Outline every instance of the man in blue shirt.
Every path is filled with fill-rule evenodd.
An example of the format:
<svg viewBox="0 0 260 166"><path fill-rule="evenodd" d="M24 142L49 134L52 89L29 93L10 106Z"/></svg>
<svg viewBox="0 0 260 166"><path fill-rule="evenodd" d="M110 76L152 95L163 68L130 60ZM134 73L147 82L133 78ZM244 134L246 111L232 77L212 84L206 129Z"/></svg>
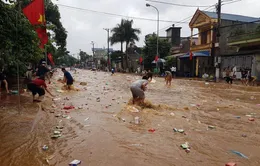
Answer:
<svg viewBox="0 0 260 166"><path fill-rule="evenodd" d="M62 71L64 74L64 80L62 81L66 82L67 86L68 89L71 90L71 87L73 84L74 79L73 78L69 72L65 70L67 69L63 68L62 67Z"/></svg>

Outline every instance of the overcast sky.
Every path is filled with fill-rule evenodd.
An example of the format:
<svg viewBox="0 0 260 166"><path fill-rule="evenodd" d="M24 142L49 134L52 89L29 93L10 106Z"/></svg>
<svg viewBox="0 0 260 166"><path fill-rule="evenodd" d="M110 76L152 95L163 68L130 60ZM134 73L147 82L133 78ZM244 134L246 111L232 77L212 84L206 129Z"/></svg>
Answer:
<svg viewBox="0 0 260 166"><path fill-rule="evenodd" d="M91 41L95 41L95 47L107 47L107 32L102 29L105 28L112 28L119 23L122 17L113 16L65 7L59 5L61 16L61 20L68 33L67 43L67 47L71 54L77 54L80 49L90 54L91 54ZM144 18L157 19L157 14L155 9L144 6L148 2L144 0L62 0L54 1L55 4L60 4L75 7L123 15L131 17L140 17ZM221 12L257 17L260 18L260 4L259 0L243 0L235 3L224 5ZM193 8L181 7L149 2L151 4L157 7L160 12L160 20L179 21L193 15L197 8ZM146 34L156 32L156 21L138 20L134 19L134 28L138 28L143 32L140 36L140 41L136 43L138 47L144 45L144 38ZM216 4L217 0L159 0L160 1L183 4L204 6ZM182 27L181 36L185 37L190 35L190 30L188 26L188 23L180 24L175 23L176 26ZM160 22L160 36L166 36L165 30L174 23L168 22ZM116 45L112 48L119 50L121 46ZM214 11L212 7L209 11ZM205 9L205 7L201 7L200 9ZM186 22L190 22L189 18Z"/></svg>

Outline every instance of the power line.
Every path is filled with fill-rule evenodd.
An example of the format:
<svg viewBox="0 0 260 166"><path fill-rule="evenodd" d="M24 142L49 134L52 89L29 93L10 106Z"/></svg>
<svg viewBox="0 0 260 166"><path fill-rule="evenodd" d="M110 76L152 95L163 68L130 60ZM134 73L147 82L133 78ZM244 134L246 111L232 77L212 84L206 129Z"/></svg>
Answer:
<svg viewBox="0 0 260 166"><path fill-rule="evenodd" d="M224 3L221 5L225 5L234 3L242 1L243 0L234 0L232 1L223 1L221 2L226 2L228 3Z"/></svg>
<svg viewBox="0 0 260 166"><path fill-rule="evenodd" d="M147 0L145 1L151 2L163 4L176 6L183 7L197 7L195 8L202 7L210 7L210 5L192 5L180 4L167 2L154 0Z"/></svg>
<svg viewBox="0 0 260 166"><path fill-rule="evenodd" d="M260 17L259 20L252 21L250 22L246 22L229 25L223 26L218 27L221 29L230 27L242 25L256 23L260 23ZM188 37L191 37L196 36L202 33L204 33L215 29L213 28L211 28L202 32L197 33L190 36Z"/></svg>
<svg viewBox="0 0 260 166"><path fill-rule="evenodd" d="M103 14L112 16L121 17L129 18L139 20L154 21L158 21L155 19L145 18L139 17L127 16L119 14L112 13L106 12L98 11L87 9L76 7L66 5L60 4L55 4L62 7L64 7L74 9L84 11L95 13ZM168 20L160 20L160 22L176 23L188 23L186 22L172 21Z"/></svg>
<svg viewBox="0 0 260 166"><path fill-rule="evenodd" d="M194 16L192 15L190 16L185 18L181 20L180 21L180 22L188 20ZM204 11L210 10L212 7L215 7L215 3L214 5L211 5L211 6L204 9ZM158 31L160 31L168 28L172 26L170 25L168 26L163 28ZM174 25L177 26L181 24L179 24ZM188 23L189 23L189 22L188 21ZM154 33L154 32L153 31L153 33Z"/></svg>

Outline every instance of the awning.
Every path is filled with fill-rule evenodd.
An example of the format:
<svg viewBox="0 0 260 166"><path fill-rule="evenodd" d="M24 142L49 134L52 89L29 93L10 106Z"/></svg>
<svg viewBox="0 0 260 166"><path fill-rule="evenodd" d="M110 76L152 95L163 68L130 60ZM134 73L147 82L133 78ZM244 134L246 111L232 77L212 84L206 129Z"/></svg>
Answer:
<svg viewBox="0 0 260 166"><path fill-rule="evenodd" d="M193 53L193 57L209 57L211 55L209 50L205 51L201 51L191 52ZM190 56L190 52L189 52L184 55L179 58L189 58Z"/></svg>

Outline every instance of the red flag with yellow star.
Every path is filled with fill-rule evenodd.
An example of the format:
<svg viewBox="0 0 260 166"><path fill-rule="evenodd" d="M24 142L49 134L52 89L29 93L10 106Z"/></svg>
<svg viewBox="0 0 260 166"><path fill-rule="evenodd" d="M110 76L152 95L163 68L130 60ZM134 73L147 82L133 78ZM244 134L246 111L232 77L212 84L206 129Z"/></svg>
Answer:
<svg viewBox="0 0 260 166"><path fill-rule="evenodd" d="M44 0L33 0L31 3L24 8L23 7L23 12L24 14L28 19L32 25L37 26L36 31L41 42L40 47L40 48L44 48L44 46L48 41L48 36L46 30L45 10L44 5Z"/></svg>

